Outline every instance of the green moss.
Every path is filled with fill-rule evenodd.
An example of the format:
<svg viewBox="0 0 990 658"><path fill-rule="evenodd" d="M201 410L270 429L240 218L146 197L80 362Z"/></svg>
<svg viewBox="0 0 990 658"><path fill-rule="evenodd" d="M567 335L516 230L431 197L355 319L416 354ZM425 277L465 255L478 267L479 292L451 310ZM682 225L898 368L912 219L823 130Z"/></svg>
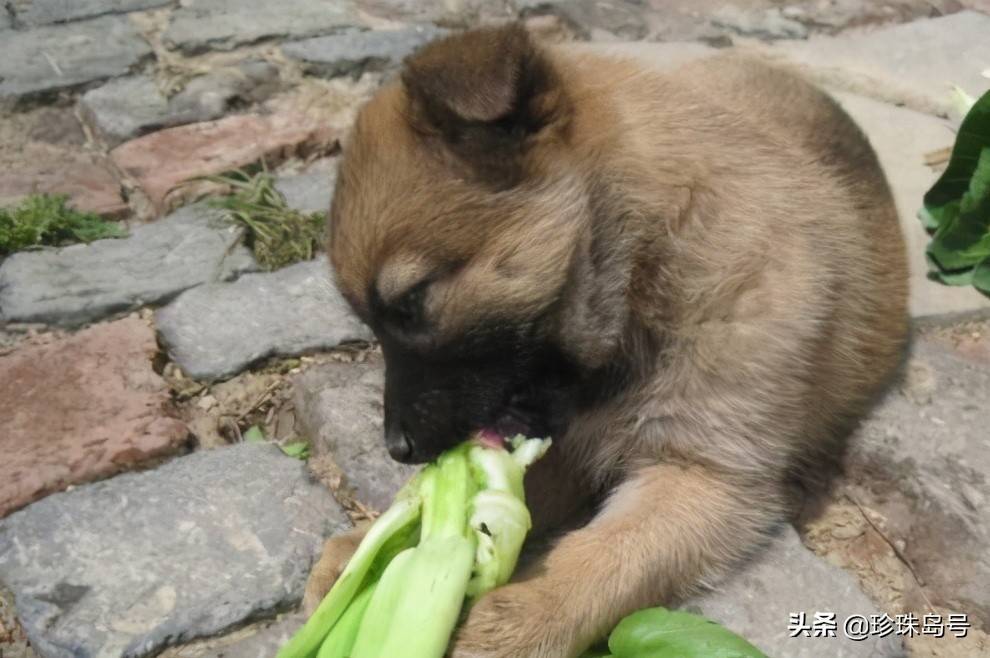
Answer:
<svg viewBox="0 0 990 658"><path fill-rule="evenodd" d="M0 255L5 255L34 246L46 245L57 246L80 242L90 242L101 239L122 237L127 234L119 225L108 221L96 214L81 212L69 207L65 196L47 195L31 195L14 208L0 209Z"/></svg>
<svg viewBox="0 0 990 658"><path fill-rule="evenodd" d="M231 174L211 179L232 188L232 195L211 201L211 205L222 210L229 220L244 227L246 231L246 244L252 249L259 264L268 271L275 270L294 263L311 259L317 251L323 235L325 220L325 213L304 213L289 207L284 196L276 189L274 177L265 170L253 174L243 171L238 171Z"/></svg>

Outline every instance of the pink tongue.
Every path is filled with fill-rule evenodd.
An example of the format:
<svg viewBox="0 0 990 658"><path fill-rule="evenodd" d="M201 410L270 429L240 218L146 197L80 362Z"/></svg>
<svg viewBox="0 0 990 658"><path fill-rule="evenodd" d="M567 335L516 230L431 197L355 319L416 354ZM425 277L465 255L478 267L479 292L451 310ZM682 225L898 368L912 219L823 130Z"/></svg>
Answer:
<svg viewBox="0 0 990 658"><path fill-rule="evenodd" d="M480 443L487 447L497 449L504 449L504 437L494 430L487 428L478 431L477 438Z"/></svg>

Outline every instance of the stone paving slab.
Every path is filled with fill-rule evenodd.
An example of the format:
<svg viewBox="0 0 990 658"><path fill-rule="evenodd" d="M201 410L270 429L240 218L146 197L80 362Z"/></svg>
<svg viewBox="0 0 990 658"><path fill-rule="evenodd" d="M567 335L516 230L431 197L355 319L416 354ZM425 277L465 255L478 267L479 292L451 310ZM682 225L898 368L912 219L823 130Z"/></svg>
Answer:
<svg viewBox="0 0 990 658"><path fill-rule="evenodd" d="M141 61L151 55L151 49L125 16L109 16L62 25L40 27L29 31L8 31L0 41L0 105L9 105L23 98L75 88L109 78L126 74Z"/></svg>
<svg viewBox="0 0 990 658"><path fill-rule="evenodd" d="M68 196L70 205L78 209L110 216L123 216L129 209L122 196L120 184L105 157L85 147L86 134L72 106L56 106L38 107L2 116L0 120L0 197L0 207L16 206L24 197L36 193L64 194Z"/></svg>
<svg viewBox="0 0 990 658"><path fill-rule="evenodd" d="M253 60L234 67L221 68L189 81L181 91L169 99L164 95L152 77L145 75L131 76L117 79L84 94L79 103L82 117L107 146L112 147L128 140L158 129L212 120L224 116L236 102L252 103L265 99L279 88L278 71L274 65L263 61Z"/></svg>
<svg viewBox="0 0 990 658"><path fill-rule="evenodd" d="M809 35L809 28L799 21L787 16L781 8L777 7L758 10L745 10L733 5L727 5L715 11L709 21L716 27L723 29L733 34L765 40L796 39L806 39Z"/></svg>
<svg viewBox="0 0 990 658"><path fill-rule="evenodd" d="M159 658L271 658L277 655L278 651L306 621L306 615L297 609L280 615L276 618L264 621L239 630L222 637L203 640L166 650Z"/></svg>
<svg viewBox="0 0 990 658"><path fill-rule="evenodd" d="M42 658L131 657L154 655L165 646L226 631L237 625L299 603L310 568L326 537L349 526L347 518L326 489L310 480L303 462L284 456L276 446L260 444L240 444L178 458L152 471L125 475L49 497L0 521L0 577L15 594L19 619Z"/></svg>
<svg viewBox="0 0 990 658"><path fill-rule="evenodd" d="M929 113L947 115L951 113L949 88L956 83L976 97L990 89L990 80L980 74L990 66L990 16L972 11L964 11L943 17L919 20L904 24L876 29L850 31L835 37L816 37L804 42L780 42L772 50L805 68L821 83Z"/></svg>
<svg viewBox="0 0 990 658"><path fill-rule="evenodd" d="M171 4L173 0L12 0L9 4L18 23L22 26L35 26L61 23L110 14L116 14L162 7Z"/></svg>
<svg viewBox="0 0 990 658"><path fill-rule="evenodd" d="M741 635L770 656L793 658L898 658L907 657L899 637L893 636L883 638L871 637L859 642L844 637L841 624L851 615L869 616L882 613L861 590L852 575L827 563L804 546L794 528L788 525L747 565L713 591L691 599L681 607L707 616ZM791 613L805 612L810 623L818 611L835 613L840 625L834 638L790 637L788 625Z"/></svg>
<svg viewBox="0 0 990 658"><path fill-rule="evenodd" d="M576 34L582 38L609 40L633 41L644 38L649 32L649 26L644 15L643 3L632 0L615 0L608 2L597 0L516 0L514 4L521 17L526 18L537 16L556 16Z"/></svg>
<svg viewBox="0 0 990 658"><path fill-rule="evenodd" d="M275 183L276 189L284 196L289 207L304 212L315 212L328 213L336 181L337 171L337 160L328 158L320 161L312 166L302 173L278 178Z"/></svg>
<svg viewBox="0 0 990 658"><path fill-rule="evenodd" d="M418 25L396 30L354 31L336 35L320 37L284 44L281 49L290 58L300 61L307 73L326 78L349 76L356 78L366 71L379 71L396 66L407 56L426 43L444 35L448 31L429 25Z"/></svg>
<svg viewBox="0 0 990 658"><path fill-rule="evenodd" d="M106 240L60 248L16 253L0 264L0 321L45 323L63 326L76 326L128 310L164 302L186 289L205 283L228 280L257 267L251 254L240 243L240 230L224 222L202 204L182 209L156 222L134 227L127 238Z"/></svg>
<svg viewBox="0 0 990 658"><path fill-rule="evenodd" d="M185 425L168 413L169 393L166 383L152 370L152 358L156 351L154 332L143 319L130 317L112 323L97 325L70 336L40 343L28 343L0 358L0 418L4 418L0 441L0 517L56 490L104 477L181 450L190 434Z"/></svg>
<svg viewBox="0 0 990 658"><path fill-rule="evenodd" d="M156 312L155 319L160 336L170 356L187 375L196 379L211 380L232 376L252 364L271 356L291 356L333 348L344 342L370 340L373 334L351 312L333 282L325 259L319 258L269 273L246 274L233 283L219 283L201 286L188 291Z"/></svg>
<svg viewBox="0 0 990 658"><path fill-rule="evenodd" d="M366 363L331 363L308 368L293 380L294 399L297 421L310 441L315 455L329 455L346 476L345 486L350 489L357 500L377 510L386 510L395 494L415 471L416 467L400 464L391 459L385 447L383 431L383 408L384 366L380 355L370 355Z"/></svg>
<svg viewBox="0 0 990 658"><path fill-rule="evenodd" d="M352 2L348 0L336 0L329 2L318 0L283 0L277 3L266 0L193 0L184 4L173 15L171 23L164 34L164 41L172 47L180 49L189 54L212 50L224 50L274 37L306 38L335 32L361 24Z"/></svg>
<svg viewBox="0 0 990 658"><path fill-rule="evenodd" d="M161 210L172 204L170 194L187 181L228 172L269 157L277 161L294 152L328 151L341 133L334 126L313 116L285 109L268 114L233 115L218 120L165 129L124 143L111 151L111 157L120 169L136 179L153 204Z"/></svg>
<svg viewBox="0 0 990 658"><path fill-rule="evenodd" d="M959 345L930 334L915 339L905 378L870 415L853 439L847 461L850 480L857 486L860 502L883 515L883 526L890 539L898 544L934 602L956 612L968 612L974 625L990 630L990 493L990 408L986 403L990 388L990 334L985 331L979 339L969 338Z"/></svg>
<svg viewBox="0 0 990 658"><path fill-rule="evenodd" d="M893 190L907 244L910 270L910 311L913 318L923 321L938 319L945 321L955 316L990 316L990 299L971 287L946 286L928 279L925 249L930 239L916 216L924 194L939 176L923 162L924 154L953 144L954 135L946 123L929 115L844 92L838 92L833 95L866 133L878 155Z"/></svg>
<svg viewBox="0 0 990 658"><path fill-rule="evenodd" d="M127 214L129 208L120 191L120 183L103 157L76 148L35 148L32 144L27 150L31 153L22 166L16 169L5 171L0 181L0 206L13 205L29 195L39 193L67 195L72 207L85 212L91 212L110 217L118 217Z"/></svg>

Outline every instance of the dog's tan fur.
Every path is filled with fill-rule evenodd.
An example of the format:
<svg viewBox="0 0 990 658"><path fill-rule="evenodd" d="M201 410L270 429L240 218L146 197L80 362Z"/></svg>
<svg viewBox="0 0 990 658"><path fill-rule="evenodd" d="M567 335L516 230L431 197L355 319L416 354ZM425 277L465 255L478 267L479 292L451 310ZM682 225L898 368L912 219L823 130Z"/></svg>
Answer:
<svg viewBox="0 0 990 658"><path fill-rule="evenodd" d="M611 492L592 522L566 534L511 584L486 596L472 609L451 653L457 658L564 658L575 656L632 610L677 599L701 584L713 582L756 547L782 515L784 479L801 463L837 449L834 439L862 413L898 362L906 331L906 264L895 208L875 156L859 130L828 97L794 75L727 54L663 74L633 62L534 45L517 26L464 34L430 46L409 62L402 81L387 85L363 110L345 151L333 210L330 252L340 287L358 311L367 308L369 287L375 284L384 299L397 296L426 276L435 276L425 303L437 344L491 318L525 318L551 307L553 340L588 369L622 360L635 372L635 385L575 418L546 461L531 472L528 494L539 526L560 528L596 492ZM526 102L542 127L513 148L495 150L446 140L445 120L481 125ZM311 605L328 589L341 558L341 542L332 542L306 594ZM511 97L513 74L534 62L539 66L538 83L527 98Z"/></svg>

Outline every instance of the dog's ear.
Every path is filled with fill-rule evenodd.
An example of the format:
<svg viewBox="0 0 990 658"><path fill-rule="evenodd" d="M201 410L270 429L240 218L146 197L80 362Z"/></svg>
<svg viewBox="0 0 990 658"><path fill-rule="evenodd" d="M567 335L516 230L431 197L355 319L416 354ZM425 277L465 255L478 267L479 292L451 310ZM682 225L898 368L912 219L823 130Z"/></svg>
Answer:
<svg viewBox="0 0 990 658"><path fill-rule="evenodd" d="M495 28L485 28L458 34L430 44L406 60L402 78L410 103L409 118L415 129L426 134L439 135L454 154L474 168L480 176L510 184L520 176L520 160L529 139L551 127L560 127L566 123L566 98L560 81L549 60L521 25L514 23Z"/></svg>

